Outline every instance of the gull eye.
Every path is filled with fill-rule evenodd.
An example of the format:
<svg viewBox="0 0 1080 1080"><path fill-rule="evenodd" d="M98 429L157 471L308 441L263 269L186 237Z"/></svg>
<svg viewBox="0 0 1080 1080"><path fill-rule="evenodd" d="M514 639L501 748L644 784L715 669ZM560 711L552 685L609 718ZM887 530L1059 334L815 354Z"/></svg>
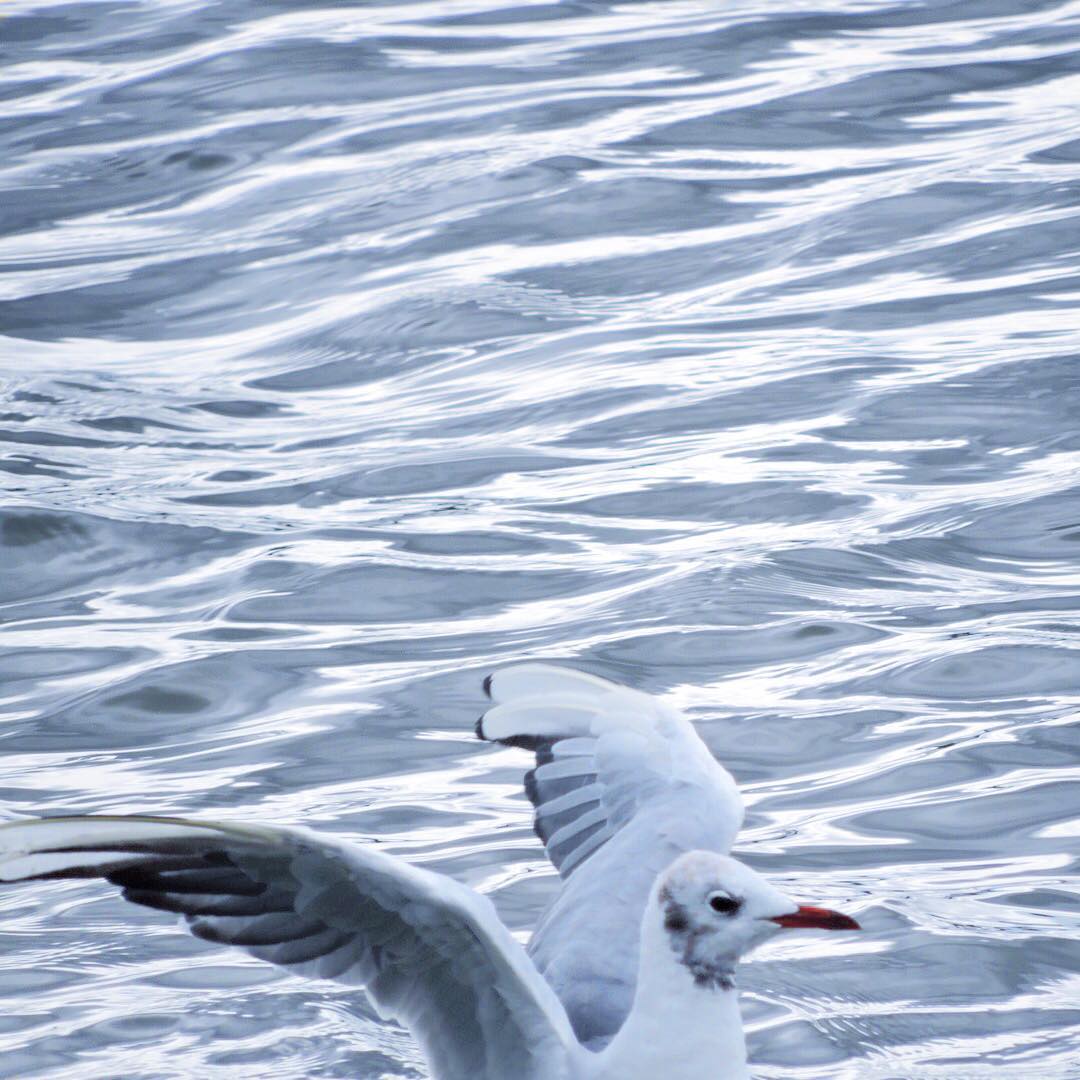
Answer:
<svg viewBox="0 0 1080 1080"><path fill-rule="evenodd" d="M708 900L709 905L713 911L723 914L732 915L737 912L740 906L740 902L724 893L720 892L715 892L709 895Z"/></svg>

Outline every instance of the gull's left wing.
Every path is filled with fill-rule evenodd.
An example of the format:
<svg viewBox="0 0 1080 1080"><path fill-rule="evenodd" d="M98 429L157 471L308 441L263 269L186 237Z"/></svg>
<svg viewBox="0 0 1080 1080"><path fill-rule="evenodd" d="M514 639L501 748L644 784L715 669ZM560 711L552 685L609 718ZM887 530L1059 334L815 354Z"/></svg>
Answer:
<svg viewBox="0 0 1080 1080"><path fill-rule="evenodd" d="M580 1049L561 1004L504 925L488 899L447 877L411 865L385 853L302 830L156 817L96 817L32 819L0 826L0 882L100 877L121 888L126 900L183 915L195 936L243 948L250 954L300 974L364 986L380 1012L407 1025L419 1041L436 1076L453 1080L550 1080Z"/></svg>

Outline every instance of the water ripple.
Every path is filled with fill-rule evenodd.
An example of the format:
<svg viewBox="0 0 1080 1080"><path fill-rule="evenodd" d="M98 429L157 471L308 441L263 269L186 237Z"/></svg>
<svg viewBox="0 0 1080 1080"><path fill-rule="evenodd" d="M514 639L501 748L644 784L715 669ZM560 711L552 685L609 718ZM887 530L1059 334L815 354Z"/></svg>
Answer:
<svg viewBox="0 0 1080 1080"><path fill-rule="evenodd" d="M523 655L566 659L661 694L688 710L745 787L750 810L741 853L799 895L862 906L860 941L774 941L745 971L745 1009L761 1077L1064 1080L1080 1077L1074 915L1080 435L1077 215L1080 6L1071 2L656 2L324 4L8 0L1 31L0 458L9 498L0 510L4 812L160 810L308 822L386 844L493 893L513 930L527 931L553 888L522 807L518 755L483 750L470 738L482 672ZM83 885L1 896L0 1075L421 1076L416 1048L340 987L304 984L207 948Z"/></svg>

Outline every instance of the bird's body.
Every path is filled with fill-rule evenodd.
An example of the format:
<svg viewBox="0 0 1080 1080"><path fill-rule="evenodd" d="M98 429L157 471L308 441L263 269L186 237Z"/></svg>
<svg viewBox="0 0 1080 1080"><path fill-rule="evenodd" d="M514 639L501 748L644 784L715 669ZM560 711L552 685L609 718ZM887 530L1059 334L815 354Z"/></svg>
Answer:
<svg viewBox="0 0 1080 1080"><path fill-rule="evenodd" d="M492 709L479 726L484 737L531 745L540 762L528 786L549 853L568 881L543 921L531 959L498 918L489 900L463 885L374 849L299 829L152 817L82 817L33 819L0 826L0 882L103 876L134 902L184 915L193 933L303 974L363 986L379 1011L411 1028L438 1080L740 1080L748 1074L734 981L739 956L782 926L855 927L846 916L796 905L748 868L716 850L686 851L685 842L708 831L710 818L723 847L739 802L733 784L676 713L636 714L621 726L607 688L647 702L651 699L571 671L566 679L597 694L577 694L577 727L564 736L509 731L523 708ZM542 685L554 669L527 664L515 689ZM569 724L569 712L555 709L560 724Z"/></svg>
<svg viewBox="0 0 1080 1080"><path fill-rule="evenodd" d="M599 1055L593 1077L608 1080L747 1080L746 1048L737 994L734 990L705 992L672 970L668 979L651 979L654 991L662 992L670 1007L653 1015L643 1015L627 1032L625 1040L616 1039Z"/></svg>

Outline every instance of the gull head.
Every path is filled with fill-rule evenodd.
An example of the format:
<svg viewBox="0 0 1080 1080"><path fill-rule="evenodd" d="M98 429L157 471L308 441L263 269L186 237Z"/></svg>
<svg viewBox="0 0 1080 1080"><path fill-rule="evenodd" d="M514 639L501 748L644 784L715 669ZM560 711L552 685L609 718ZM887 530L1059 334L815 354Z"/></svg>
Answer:
<svg viewBox="0 0 1080 1080"><path fill-rule="evenodd" d="M742 955L783 928L859 929L854 919L831 910L796 903L747 866L730 857L702 850L681 855L656 881L651 916L655 926L646 928L646 932L661 932L678 961L687 968L699 986L726 989L733 988L735 966Z"/></svg>

